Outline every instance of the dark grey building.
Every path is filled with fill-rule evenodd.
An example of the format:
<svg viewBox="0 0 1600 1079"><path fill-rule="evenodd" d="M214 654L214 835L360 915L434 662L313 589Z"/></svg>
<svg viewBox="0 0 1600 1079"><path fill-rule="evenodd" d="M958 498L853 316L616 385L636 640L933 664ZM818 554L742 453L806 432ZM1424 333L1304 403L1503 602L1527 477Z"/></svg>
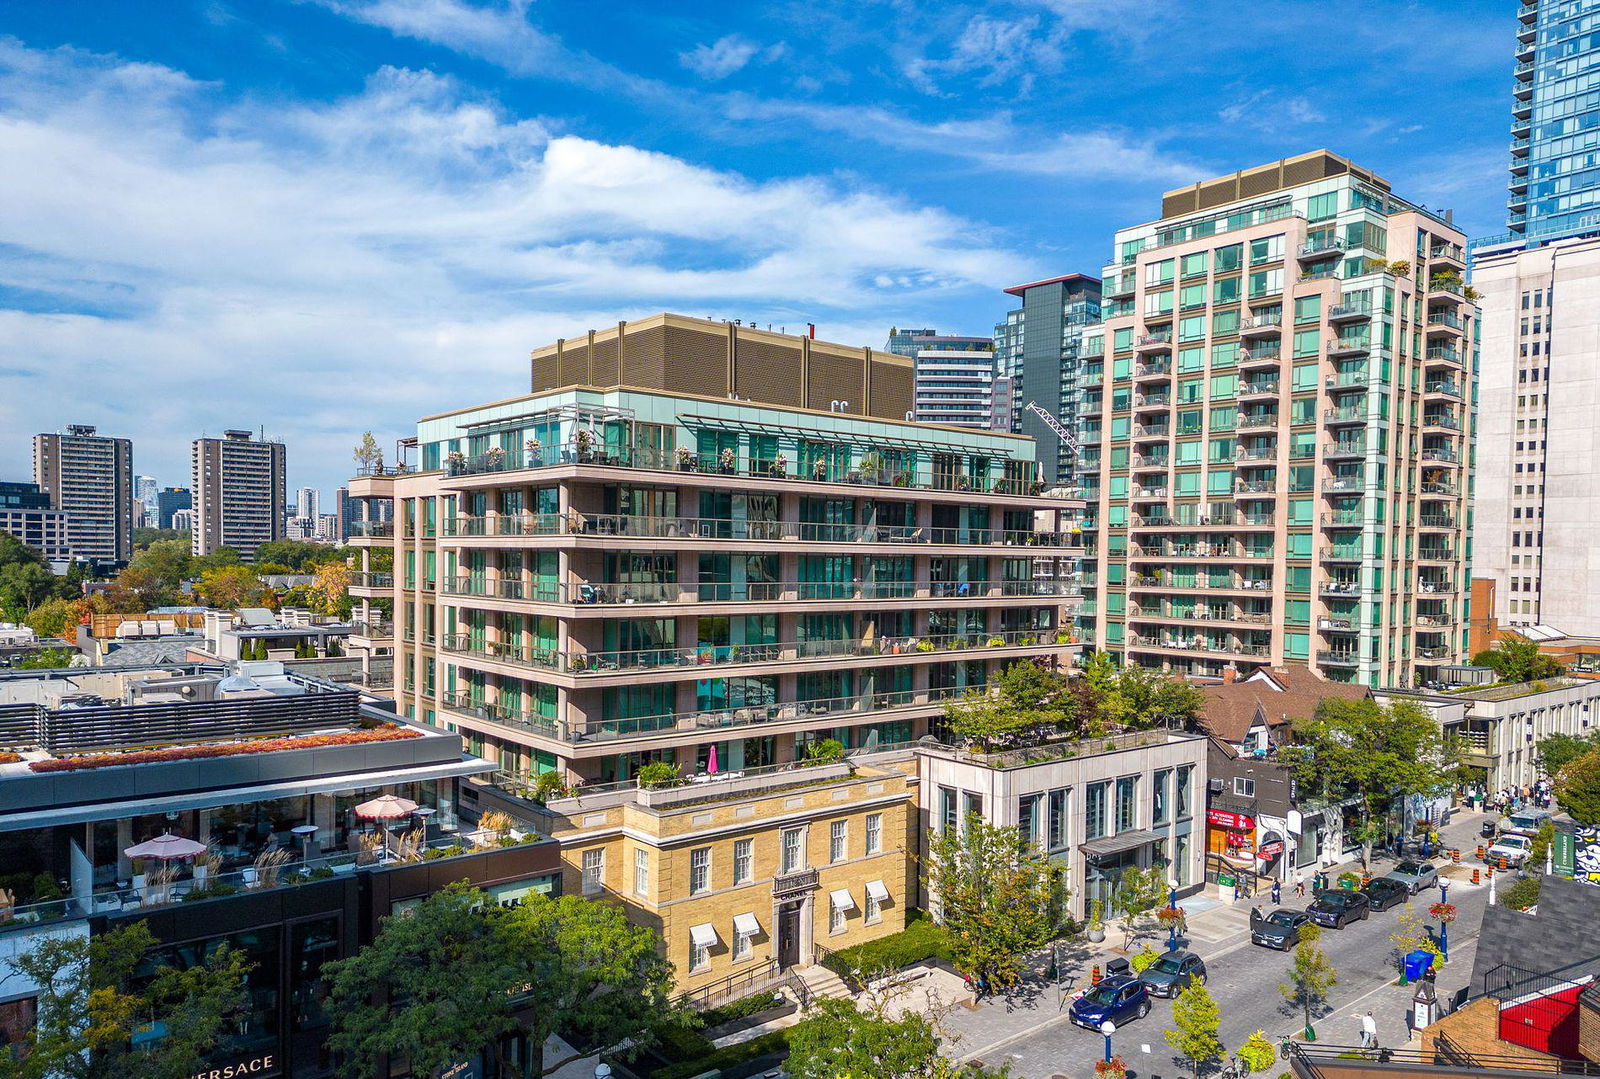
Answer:
<svg viewBox="0 0 1600 1079"><path fill-rule="evenodd" d="M1022 301L995 330L995 348L999 376L1012 379L1013 429L1033 437L1039 448L1038 457L1046 484L1074 484L1077 452L1027 406L1033 403L1057 417L1072 438L1079 441L1080 391L1096 358L1089 355L1084 330L1100 322L1101 280L1079 273L1007 288L1006 293Z"/></svg>
<svg viewBox="0 0 1600 1079"><path fill-rule="evenodd" d="M65 513L51 508L50 496L34 483L0 481L0 532L10 533L24 544L37 550L50 562L66 562L72 559L69 526Z"/></svg>
<svg viewBox="0 0 1600 1079"><path fill-rule="evenodd" d="M168 530L175 528L173 517L177 511L192 509L192 495L190 489L178 487L168 487L160 490L156 495L157 505L157 516L156 527Z"/></svg>

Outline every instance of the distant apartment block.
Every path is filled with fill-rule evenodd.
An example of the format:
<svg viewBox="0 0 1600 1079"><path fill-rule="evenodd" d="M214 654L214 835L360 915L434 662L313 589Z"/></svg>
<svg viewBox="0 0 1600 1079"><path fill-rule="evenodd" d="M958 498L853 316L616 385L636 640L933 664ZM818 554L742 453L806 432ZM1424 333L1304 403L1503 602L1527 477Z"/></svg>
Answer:
<svg viewBox="0 0 1600 1079"><path fill-rule="evenodd" d="M34 438L34 482L49 496L52 507L68 516L76 559L107 564L128 561L132 555L134 489L131 439L100 436L92 425L70 425L64 432L39 434Z"/></svg>
<svg viewBox="0 0 1600 1079"><path fill-rule="evenodd" d="M1378 686L1427 684L1463 655L1468 625L1468 531L1477 311L1463 283L1463 237L1450 221L1396 196L1381 177L1321 150L1166 193L1159 220L1118 231L1104 279L1106 372L1082 417L1082 483L1090 492L1097 559L1094 643L1137 662L1205 676L1307 662L1329 679Z"/></svg>
<svg viewBox="0 0 1600 1079"><path fill-rule="evenodd" d="M231 430L219 438L197 438L192 445L192 476L193 510L192 551L198 557L226 546L235 550L248 562L261 544L286 538L282 512L285 501L285 448L281 442L257 440L248 430Z"/></svg>
<svg viewBox="0 0 1600 1079"><path fill-rule="evenodd" d="M192 505L191 493L188 488L174 487L160 489L157 494L157 511L155 527L170 530L180 527L174 522L174 515L181 510L189 510Z"/></svg>
<svg viewBox="0 0 1600 1079"><path fill-rule="evenodd" d="M0 532L9 533L27 546L39 551L48 562L64 562L72 559L68 519L63 512L51 508L49 496L33 483L0 481Z"/></svg>
<svg viewBox="0 0 1600 1079"><path fill-rule="evenodd" d="M307 487L302 487L296 491L295 502L295 516L306 518L316 521L321 515L320 491Z"/></svg>
<svg viewBox="0 0 1600 1079"><path fill-rule="evenodd" d="M1090 276L1071 274L1005 289L1021 303L994 329L997 375L1010 380L1011 428L1034 439L1044 480L1050 486L1073 483L1078 454L1080 411L1086 386L1092 393L1102 360L1089 350L1100 338L1084 333L1101 319L1101 282ZM1027 408L1031 403L1051 414L1069 433L1065 441L1042 417Z"/></svg>
<svg viewBox="0 0 1600 1079"><path fill-rule="evenodd" d="M914 421L922 423L934 423L982 429L1010 430L1009 395L1004 409L996 411L995 402L997 374L993 340L985 337L926 336L914 338L915 390Z"/></svg>

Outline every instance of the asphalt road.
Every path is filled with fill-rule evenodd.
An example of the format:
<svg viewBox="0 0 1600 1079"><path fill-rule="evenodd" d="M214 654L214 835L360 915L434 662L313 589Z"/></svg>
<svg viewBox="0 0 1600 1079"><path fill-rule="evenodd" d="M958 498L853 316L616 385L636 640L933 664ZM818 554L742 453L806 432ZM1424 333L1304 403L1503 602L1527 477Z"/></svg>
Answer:
<svg viewBox="0 0 1600 1079"><path fill-rule="evenodd" d="M1377 913L1340 931L1324 930L1320 941L1340 979L1330 995L1332 1006L1315 1024L1321 1043L1355 1045L1359 1040L1359 1015L1371 1009L1378 1026L1380 1044L1401 1045L1409 1038L1405 1014L1412 990L1393 987L1398 972L1389 933L1395 928L1395 913L1404 906ZM1230 1051L1259 1029L1273 1039L1302 1029L1302 1017L1286 1005L1277 987L1285 980L1292 956L1251 944L1246 933L1211 944L1195 939L1192 948L1208 963L1208 987L1221 1009L1221 1040ZM994 1066L1007 1059L1017 1079L1051 1079L1061 1073L1076 1078L1090 1074L1093 1062L1102 1058L1104 1040L1100 1034L1070 1025L1056 1009L1054 993L1041 994L1034 1028L983 1046L980 1058ZM1155 998L1147 1017L1127 1024L1114 1036L1113 1045L1141 1079L1188 1075L1187 1069L1173 1055L1161 1033L1171 1027L1171 1002ZM1438 977L1439 996L1452 996L1470 977L1471 956L1489 889L1452 885L1447 898L1459 908L1459 919L1450 929L1452 961ZM1414 912L1426 918L1427 907L1439 899L1438 889L1427 889L1414 899ZM1393 863L1377 862L1379 876ZM1247 919L1248 908L1240 908L1238 921ZM1470 846L1462 865L1470 870ZM976 1038L965 1047L977 1051ZM1298 905L1291 897L1282 906Z"/></svg>

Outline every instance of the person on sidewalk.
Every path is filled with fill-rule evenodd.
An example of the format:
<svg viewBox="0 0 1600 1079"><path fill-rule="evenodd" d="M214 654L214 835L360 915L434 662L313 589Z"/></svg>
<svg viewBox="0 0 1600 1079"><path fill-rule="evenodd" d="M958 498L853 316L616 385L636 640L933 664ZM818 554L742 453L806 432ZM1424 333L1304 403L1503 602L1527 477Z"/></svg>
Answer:
<svg viewBox="0 0 1600 1079"><path fill-rule="evenodd" d="M1243 896L1243 888L1242 879L1236 877L1233 889L1233 901L1238 902Z"/></svg>
<svg viewBox="0 0 1600 1079"><path fill-rule="evenodd" d="M1377 1037L1375 1021L1372 1014L1369 1010L1361 1018L1361 1042L1362 1048L1369 1049L1375 1048L1377 1044Z"/></svg>
<svg viewBox="0 0 1600 1079"><path fill-rule="evenodd" d="M1271 903L1276 906L1280 903L1281 891L1280 881L1274 877L1271 887Z"/></svg>
<svg viewBox="0 0 1600 1079"><path fill-rule="evenodd" d="M1305 878L1303 872L1297 870L1294 881L1295 894L1297 898L1303 898L1305 894Z"/></svg>

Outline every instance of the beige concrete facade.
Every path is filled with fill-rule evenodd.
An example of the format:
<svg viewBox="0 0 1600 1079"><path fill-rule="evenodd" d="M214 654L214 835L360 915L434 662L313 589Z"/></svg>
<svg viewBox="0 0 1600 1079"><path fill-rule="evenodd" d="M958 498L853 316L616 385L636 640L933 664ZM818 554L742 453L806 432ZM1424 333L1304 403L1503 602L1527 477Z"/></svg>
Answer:
<svg viewBox="0 0 1600 1079"><path fill-rule="evenodd" d="M1493 614L1502 629L1546 624L1575 637L1600 635L1600 502L1595 496L1594 477L1600 467L1600 368L1594 360L1600 347L1600 239L1561 240L1532 250L1475 250L1472 283L1482 294L1481 421L1475 501L1475 573L1495 582Z"/></svg>
<svg viewBox="0 0 1600 1079"><path fill-rule="evenodd" d="M947 702L1022 658L1058 663L1071 649L1067 609L1077 598L1075 517L1082 504L1039 494L1030 440L1018 436L639 390L573 388L425 418L417 434L422 470L353 479L352 497L395 499L394 533L352 537L359 547L392 549L394 574L361 571L351 592L360 600L393 599L397 702L407 715L461 730L473 748L521 775L558 769L585 783L626 780L650 760L670 760L687 773L747 770L793 761L816 739L835 737L853 749L909 741L927 733Z"/></svg>
<svg viewBox="0 0 1600 1079"><path fill-rule="evenodd" d="M550 801L538 824L562 845L563 892L621 902L634 922L656 930L686 992L744 976L753 979L816 961L821 949L836 950L900 931L915 894L914 787L904 772L839 762L774 770L665 789L596 791Z"/></svg>
<svg viewBox="0 0 1600 1079"><path fill-rule="evenodd" d="M94 426L74 425L61 432L35 435L33 451L34 482L49 496L51 509L67 516L66 538L74 559L102 563L127 562L132 556L133 505L134 499L131 439L98 435Z"/></svg>
<svg viewBox="0 0 1600 1079"><path fill-rule="evenodd" d="M1094 629L1096 644L1139 663L1207 676L1307 661L1330 679L1377 686L1423 684L1462 655L1467 632L1469 517L1477 310L1463 284L1463 235L1446 221L1393 196L1385 182L1324 150L1168 194L1166 209L1185 213L1117 232L1113 262L1105 270L1102 364L1081 404L1082 474L1095 524Z"/></svg>

